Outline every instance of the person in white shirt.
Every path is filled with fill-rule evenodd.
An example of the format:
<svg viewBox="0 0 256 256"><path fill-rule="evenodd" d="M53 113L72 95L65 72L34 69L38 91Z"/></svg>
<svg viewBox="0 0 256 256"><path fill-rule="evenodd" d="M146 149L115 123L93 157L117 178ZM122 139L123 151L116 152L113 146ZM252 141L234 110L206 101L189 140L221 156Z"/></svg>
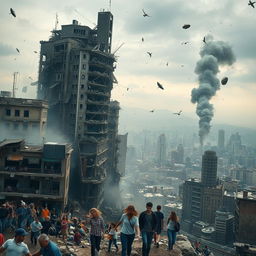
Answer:
<svg viewBox="0 0 256 256"><path fill-rule="evenodd" d="M7 240L2 246L0 249L0 253L1 253L5 252L5 255L8 256L31 256L31 254L29 251L28 246L24 243L25 237L25 236L29 234L22 228L20 228L15 231L15 237L12 239Z"/></svg>
<svg viewBox="0 0 256 256"><path fill-rule="evenodd" d="M31 230L31 244L37 245L37 240L40 235L41 231L43 227L41 223L38 218L34 218L34 221L32 222L30 226Z"/></svg>

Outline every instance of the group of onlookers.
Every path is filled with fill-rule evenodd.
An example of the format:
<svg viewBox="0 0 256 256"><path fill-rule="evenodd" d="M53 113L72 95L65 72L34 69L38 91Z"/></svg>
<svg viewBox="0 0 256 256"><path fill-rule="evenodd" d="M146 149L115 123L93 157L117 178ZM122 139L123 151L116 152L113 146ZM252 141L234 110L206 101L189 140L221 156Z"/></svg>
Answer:
<svg viewBox="0 0 256 256"><path fill-rule="evenodd" d="M0 253L6 250L6 256L31 256L27 246L24 242L25 236L28 234L26 230L30 230L30 235L31 245L36 246L38 241L42 249L32 256L60 256L61 253L57 245L50 241L49 236L61 237L65 241L69 241L76 245L80 246L83 239L88 238L87 234L89 231L89 238L91 246L91 256L97 256L100 250L101 239L106 236L109 241L108 248L109 253L113 244L117 252L119 249L117 242L119 233L118 229L120 225L120 237L122 248L121 256L131 256L132 247L135 237L142 240L142 256L149 256L152 240L157 248L159 248L160 236L164 227L164 215L161 211L161 205L156 206L156 211L153 211L153 205L150 201L146 205L146 210L139 214L133 205L129 205L125 210L118 223L111 223L105 226L101 211L95 208L90 209L89 214L85 216L84 220L74 217L68 212L58 215L55 209L49 210L46 206L39 211L33 204L27 205L22 201L20 205L16 208L12 205L8 203L4 204L0 209L0 232ZM168 250L172 250L176 240L176 236L180 229L180 224L176 214L173 210L167 219L166 223L168 242ZM16 230L14 239L9 239L4 243L3 231L9 227ZM209 256L209 250L206 246L203 251L204 255ZM200 244L195 243L195 249L199 252Z"/></svg>
<svg viewBox="0 0 256 256"><path fill-rule="evenodd" d="M160 235L163 229L164 225L164 216L161 210L161 205L157 206L157 212L152 211L153 206L154 205L150 202L146 204L146 210L139 215L134 206L130 205L125 209L123 214L120 220L117 224L111 223L108 230L108 236L109 242L108 251L112 250L111 249L111 245L114 244L118 252L117 237L117 231L119 226L121 225L120 237L122 248L122 256L130 256L132 249L132 245L136 235L138 238L142 238L142 256L148 256L150 251L153 238L157 248L159 247ZM93 256L97 255L100 249L100 244L102 236L104 233L104 224L103 219L99 210L95 208L90 210L89 222L91 226L90 232L91 248L91 255ZM175 212L171 212L171 213L167 220L168 248L168 250L172 250L176 240L176 233L180 230L180 225L178 219Z"/></svg>

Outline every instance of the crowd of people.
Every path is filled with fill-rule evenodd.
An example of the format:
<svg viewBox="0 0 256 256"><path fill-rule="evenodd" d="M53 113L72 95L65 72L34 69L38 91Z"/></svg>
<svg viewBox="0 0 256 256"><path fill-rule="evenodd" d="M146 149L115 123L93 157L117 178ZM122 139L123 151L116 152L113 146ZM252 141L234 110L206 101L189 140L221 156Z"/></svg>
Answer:
<svg viewBox="0 0 256 256"><path fill-rule="evenodd" d="M105 224L101 213L97 208L92 208L86 216L82 219L75 217L69 212L61 213L57 213L54 208L50 210L46 207L37 207L33 204L28 205L22 201L16 207L14 204L8 203L3 204L0 208L0 253L6 251L6 256L16 256L31 255L26 244L24 242L25 236L30 233L31 246L37 246L37 241L42 249L32 256L59 256L61 253L57 245L48 238L54 236L62 239L66 243L68 242L78 246L83 246L82 241L87 239L90 243L92 256L97 256L99 252L102 239L108 239L108 251L109 253L114 245L116 251L120 251L117 242L120 235L121 247L121 256L131 256L132 247L135 237L142 239L142 256L149 256L152 242L154 240L155 247L159 249L160 236L164 227L164 215L161 211L161 205L156 206L156 211L153 211L153 203L147 202L145 211L139 214L133 205L129 205L125 210L118 223L113 223ZM175 212L172 211L166 221L166 225L168 241L168 246L167 250L172 250L176 240L176 235L180 228L179 220ZM15 231L15 237L4 242L4 238L3 233L8 229Z"/></svg>

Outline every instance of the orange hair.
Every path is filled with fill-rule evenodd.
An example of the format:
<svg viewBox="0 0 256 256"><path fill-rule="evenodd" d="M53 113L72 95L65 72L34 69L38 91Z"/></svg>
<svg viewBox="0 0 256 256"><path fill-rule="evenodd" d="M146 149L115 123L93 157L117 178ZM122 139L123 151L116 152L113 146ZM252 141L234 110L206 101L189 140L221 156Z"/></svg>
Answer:
<svg viewBox="0 0 256 256"><path fill-rule="evenodd" d="M100 217L102 215L101 211L100 211L96 208L91 208L89 211L89 212L92 217L92 213L96 214L95 215L95 217Z"/></svg>
<svg viewBox="0 0 256 256"><path fill-rule="evenodd" d="M136 211L134 206L132 205L128 205L128 206L124 211L124 212L128 217L128 219L130 219L134 216L138 216L138 212Z"/></svg>

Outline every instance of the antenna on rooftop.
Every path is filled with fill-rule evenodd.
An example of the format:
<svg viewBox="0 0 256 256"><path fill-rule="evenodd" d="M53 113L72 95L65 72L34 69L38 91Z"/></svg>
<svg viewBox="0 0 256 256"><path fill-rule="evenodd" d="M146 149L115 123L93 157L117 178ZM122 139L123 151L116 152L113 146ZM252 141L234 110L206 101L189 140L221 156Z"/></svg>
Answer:
<svg viewBox="0 0 256 256"><path fill-rule="evenodd" d="M113 1L109 0L109 10L111 13L111 8L112 2Z"/></svg>
<svg viewBox="0 0 256 256"><path fill-rule="evenodd" d="M54 30L57 30L58 24L59 23L58 18L58 14L56 13L55 27Z"/></svg>

